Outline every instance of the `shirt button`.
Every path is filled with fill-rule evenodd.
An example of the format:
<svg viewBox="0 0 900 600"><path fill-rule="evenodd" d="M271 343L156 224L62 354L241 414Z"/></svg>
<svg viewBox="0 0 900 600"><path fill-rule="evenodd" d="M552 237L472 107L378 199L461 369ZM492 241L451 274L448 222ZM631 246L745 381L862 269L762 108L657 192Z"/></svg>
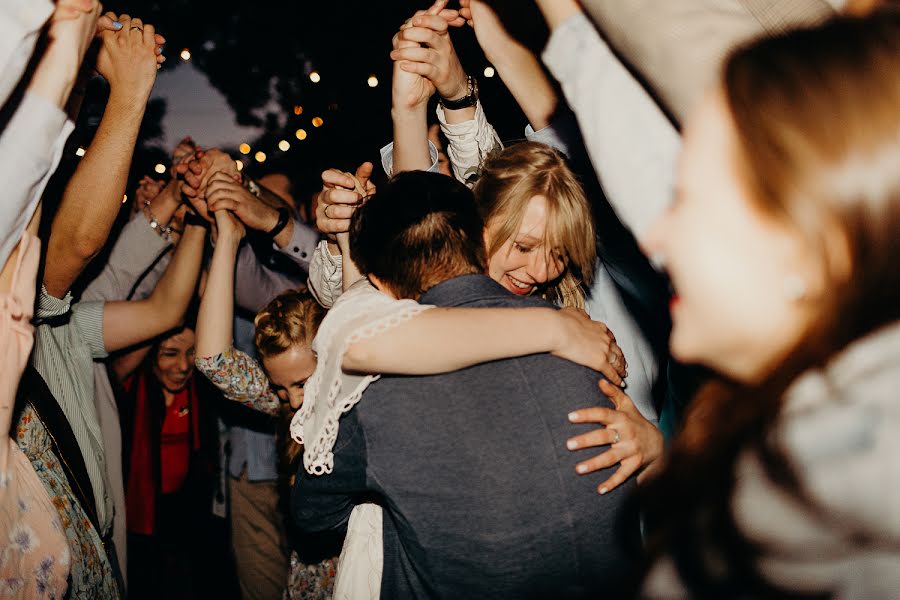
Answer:
<svg viewBox="0 0 900 600"><path fill-rule="evenodd" d="M295 246L293 248L293 252L295 253L299 252L299 247Z"/></svg>
<svg viewBox="0 0 900 600"><path fill-rule="evenodd" d="M301 255L302 258L306 258L307 257L307 253L306 252L302 252Z"/></svg>

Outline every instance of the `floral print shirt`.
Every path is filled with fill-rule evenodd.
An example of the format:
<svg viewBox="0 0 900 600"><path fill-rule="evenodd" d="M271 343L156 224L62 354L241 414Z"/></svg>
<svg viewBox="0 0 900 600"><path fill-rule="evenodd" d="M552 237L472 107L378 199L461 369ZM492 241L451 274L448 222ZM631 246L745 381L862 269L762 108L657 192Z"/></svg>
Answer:
<svg viewBox="0 0 900 600"><path fill-rule="evenodd" d="M272 415L278 415L281 402L277 395L271 390L268 378L259 363L244 352L232 347L224 352L211 357L198 357L195 362L198 370L229 399L240 402L253 409Z"/></svg>

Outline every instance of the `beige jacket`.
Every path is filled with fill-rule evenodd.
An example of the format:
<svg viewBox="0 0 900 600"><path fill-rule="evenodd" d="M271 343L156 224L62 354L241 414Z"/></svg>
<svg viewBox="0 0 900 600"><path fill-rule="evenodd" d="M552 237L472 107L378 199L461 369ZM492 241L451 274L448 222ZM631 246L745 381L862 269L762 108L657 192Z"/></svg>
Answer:
<svg viewBox="0 0 900 600"><path fill-rule="evenodd" d="M775 434L784 446L808 494L825 515L823 519L774 484L767 478L756 456L748 452L738 462L738 479L733 507L737 522L750 540L761 543L766 551L759 565L766 578L778 586L803 592L831 591L835 600L900 599L900 323L895 323L851 345L825 369L806 373L789 390L786 407ZM644 595L649 598L686 598L669 561L663 561L651 573Z"/></svg>
<svg viewBox="0 0 900 600"><path fill-rule="evenodd" d="M677 120L682 123L689 111L710 85L716 81L721 63L731 49L758 36L776 33L795 27L816 24L833 15L836 8L841 8L846 0L582 0L581 4L613 46L646 80L650 87Z"/></svg>

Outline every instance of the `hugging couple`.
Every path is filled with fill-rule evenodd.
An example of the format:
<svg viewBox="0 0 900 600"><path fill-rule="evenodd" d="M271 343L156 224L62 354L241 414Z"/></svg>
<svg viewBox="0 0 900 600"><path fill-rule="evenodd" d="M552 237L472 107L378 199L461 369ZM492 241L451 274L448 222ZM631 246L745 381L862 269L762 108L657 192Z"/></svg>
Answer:
<svg viewBox="0 0 900 600"><path fill-rule="evenodd" d="M304 445L304 458L292 491L291 510L294 521L305 531L348 528L334 597L577 598L613 593L633 569L625 549L638 538L637 518L624 504L635 483L633 479L600 496L596 487L615 471L614 467L579 476L575 468L586 456L568 449L565 441L592 428L569 421L570 412L592 406L615 407L598 389L599 372L565 358L596 367L588 317L554 309L541 298L515 296L486 275L483 223L471 191L454 179L434 173L410 172L397 175L354 213L348 234L339 234L344 292L326 317L313 344L319 366L306 385L304 403L291 425L292 436ZM402 375L358 375L353 366L361 354L371 366L373 356L400 351L377 334L388 329L401 333L402 352L415 350L417 358ZM310 286L317 287L314 268Z"/></svg>

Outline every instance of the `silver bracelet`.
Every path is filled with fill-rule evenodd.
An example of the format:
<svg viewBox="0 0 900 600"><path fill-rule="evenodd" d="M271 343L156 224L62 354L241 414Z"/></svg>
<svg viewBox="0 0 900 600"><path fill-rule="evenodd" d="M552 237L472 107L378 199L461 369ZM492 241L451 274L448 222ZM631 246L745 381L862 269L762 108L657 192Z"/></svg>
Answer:
<svg viewBox="0 0 900 600"><path fill-rule="evenodd" d="M146 216L149 217L149 226L161 236L168 241L173 230L170 226L163 226L155 216L150 208L150 201L145 201L144 208L146 212Z"/></svg>

